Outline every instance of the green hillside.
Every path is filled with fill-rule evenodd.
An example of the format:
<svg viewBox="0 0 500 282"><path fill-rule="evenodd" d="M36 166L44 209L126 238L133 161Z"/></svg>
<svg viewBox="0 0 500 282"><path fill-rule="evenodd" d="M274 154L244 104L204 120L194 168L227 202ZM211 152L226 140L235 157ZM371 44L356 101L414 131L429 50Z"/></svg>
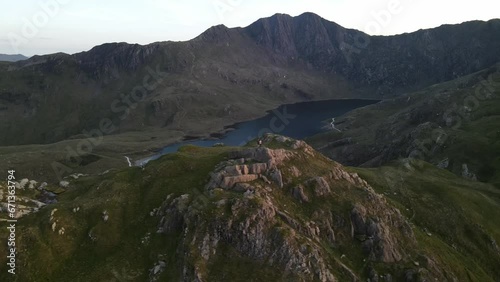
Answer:
<svg viewBox="0 0 500 282"><path fill-rule="evenodd" d="M18 226L18 274L14 281L180 281L197 279L211 281L317 281L383 279L397 281L440 281L457 279L461 281L495 281L499 279L500 253L496 244L500 239L500 227L491 220L499 217L500 193L492 185L466 181L446 171L420 161L405 161L376 169L347 168L324 157L303 142L269 134L264 141L265 148L258 148L252 143L242 148L219 147L213 148L183 147L178 153L167 155L149 164L143 169L135 167L71 180L69 185L58 198L58 202L22 218ZM5 265L6 250L0 248L0 264ZM1 281L12 278L2 271Z"/></svg>

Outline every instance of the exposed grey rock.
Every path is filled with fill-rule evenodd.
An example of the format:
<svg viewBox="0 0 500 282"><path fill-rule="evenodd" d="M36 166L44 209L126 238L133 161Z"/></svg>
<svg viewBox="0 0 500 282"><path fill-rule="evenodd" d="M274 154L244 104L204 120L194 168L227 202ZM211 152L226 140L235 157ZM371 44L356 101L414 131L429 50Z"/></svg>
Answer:
<svg viewBox="0 0 500 282"><path fill-rule="evenodd" d="M292 190L292 194L295 198L301 202L309 202L309 198L307 196L304 191L304 187L301 185L298 186L293 188Z"/></svg>
<svg viewBox="0 0 500 282"><path fill-rule="evenodd" d="M234 189L233 190L237 192L246 192L248 190L255 190L255 186L254 188L252 185L245 183L237 183L234 187Z"/></svg>
<svg viewBox="0 0 500 282"><path fill-rule="evenodd" d="M36 185L38 182L34 180L30 180L29 183L28 188L30 189L34 189Z"/></svg>
<svg viewBox="0 0 500 282"><path fill-rule="evenodd" d="M227 166L224 170L224 172L228 175L232 176L236 176L248 174L248 167L244 165L236 165L232 166Z"/></svg>
<svg viewBox="0 0 500 282"><path fill-rule="evenodd" d="M331 194L331 190L329 185L327 181L322 177L316 177L306 182L306 184L311 184L311 182L314 186L314 191L316 196L319 197L329 195Z"/></svg>
<svg viewBox="0 0 500 282"><path fill-rule="evenodd" d="M211 190L216 188L221 187L222 182L224 178L224 174L220 172L211 172L210 175L210 180L206 186L205 188L208 190Z"/></svg>
<svg viewBox="0 0 500 282"><path fill-rule="evenodd" d="M372 218L367 218L367 211L365 207L361 205L356 205L351 212L352 236L363 242L362 243L363 249L369 256L373 260L385 262L394 262L402 260L402 255L398 249L398 245L389 225L384 221L379 221L375 222ZM393 218L398 218L398 223L393 221L392 224L397 224L399 225L394 227L399 227L404 224L401 214L397 213L394 215L390 214L386 215ZM413 238L413 234L410 234L411 238Z"/></svg>
<svg viewBox="0 0 500 282"><path fill-rule="evenodd" d="M108 210L104 210L102 213L102 218L105 222L108 221L109 217L109 215L107 211Z"/></svg>
<svg viewBox="0 0 500 282"><path fill-rule="evenodd" d="M268 168L266 163L253 163L255 164L248 165L249 169L249 173L254 174L261 174L266 173L266 172Z"/></svg>
<svg viewBox="0 0 500 282"><path fill-rule="evenodd" d="M157 215L161 217L158 227L157 233L169 233L181 229L184 223L184 218L188 209L188 205L190 197L190 195L186 194L174 199L170 203L169 199L165 200L159 209Z"/></svg>
<svg viewBox="0 0 500 282"><path fill-rule="evenodd" d="M97 237L93 234L93 230L91 230L88 232L88 236L92 242L93 242L97 241Z"/></svg>
<svg viewBox="0 0 500 282"><path fill-rule="evenodd" d="M290 170L291 175L294 177L300 177L302 175L300 171L297 167L293 166L291 166L289 170Z"/></svg>
<svg viewBox="0 0 500 282"><path fill-rule="evenodd" d="M25 178L23 179L19 182L19 189L25 189L27 184L29 183L29 179Z"/></svg>
<svg viewBox="0 0 500 282"><path fill-rule="evenodd" d="M149 274L149 281L152 282L158 281L160 274L165 270L166 266L166 265L165 261L160 260L154 267L150 269Z"/></svg>
<svg viewBox="0 0 500 282"><path fill-rule="evenodd" d="M242 183L249 182L257 180L259 176L255 174L249 174L245 175L235 176L230 176L224 177L222 182L220 186L225 189L231 189L238 183Z"/></svg>
<svg viewBox="0 0 500 282"><path fill-rule="evenodd" d="M48 182L44 182L36 189L40 190L44 189L48 184L46 183Z"/></svg>
<svg viewBox="0 0 500 282"><path fill-rule="evenodd" d="M236 159L240 158L251 159L255 161L267 164L269 168L278 166L293 155L292 153L284 149L270 149L262 147L254 148L241 150L232 152L229 154L231 159Z"/></svg>
<svg viewBox="0 0 500 282"><path fill-rule="evenodd" d="M254 198L255 193L256 192L252 190L248 190L244 193L244 197L247 198Z"/></svg>
<svg viewBox="0 0 500 282"><path fill-rule="evenodd" d="M469 171L468 165L464 163L463 165L462 163L462 177L473 181L477 181L477 176L473 173Z"/></svg>
<svg viewBox="0 0 500 282"><path fill-rule="evenodd" d="M286 143L284 142L290 141L290 138L288 138L284 136L278 136L274 139L277 141L281 143Z"/></svg>
<svg viewBox="0 0 500 282"><path fill-rule="evenodd" d="M273 171L269 172L269 175L272 181L273 181L281 188L283 188L284 187L283 178L280 170L278 169L274 169Z"/></svg>
<svg viewBox="0 0 500 282"><path fill-rule="evenodd" d="M437 166L442 169L447 169L449 166L449 160L450 159L446 158L442 160L438 163L438 165Z"/></svg>
<svg viewBox="0 0 500 282"><path fill-rule="evenodd" d="M260 177L266 184L270 184L273 183L269 180L268 179L266 176L262 175L260 175Z"/></svg>
<svg viewBox="0 0 500 282"><path fill-rule="evenodd" d="M74 173L76 174L72 174L68 176L71 177L76 180L77 179L81 177L86 176L85 174L79 173Z"/></svg>
<svg viewBox="0 0 500 282"><path fill-rule="evenodd" d="M352 184L353 185L359 186L371 189L368 184L365 180L361 179L357 173L350 173L346 171L340 167L335 167L330 171L329 178L335 180L345 180Z"/></svg>

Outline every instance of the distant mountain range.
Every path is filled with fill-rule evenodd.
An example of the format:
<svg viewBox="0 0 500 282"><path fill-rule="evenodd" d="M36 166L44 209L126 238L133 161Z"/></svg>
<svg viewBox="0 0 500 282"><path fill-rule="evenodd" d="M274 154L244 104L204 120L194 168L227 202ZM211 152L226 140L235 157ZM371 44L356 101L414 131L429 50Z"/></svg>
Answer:
<svg viewBox="0 0 500 282"><path fill-rule="evenodd" d="M180 137L187 135L202 135L220 130L226 125L256 117L282 103L311 100L355 97L383 99L469 74L491 66L500 60L500 20L466 22L458 25L445 25L437 28L393 36L369 36L359 31L345 28L311 13L306 13L296 17L280 14L259 20L245 28L228 28L222 25L212 27L196 38L186 42L160 42L143 46L135 44L113 43L97 46L89 51L71 55L61 53L43 56L35 56L27 60L0 66L0 131L7 133L0 137L0 145L56 142L80 134L85 129L95 128L103 118L110 118L118 129L113 133L169 129ZM140 88L148 77L158 78L161 74L161 82L138 96L145 98L131 109L123 98Z"/></svg>
<svg viewBox="0 0 500 282"><path fill-rule="evenodd" d="M14 62L25 60L29 58L25 56L20 54L12 55L4 54L0 54L0 61L13 62Z"/></svg>

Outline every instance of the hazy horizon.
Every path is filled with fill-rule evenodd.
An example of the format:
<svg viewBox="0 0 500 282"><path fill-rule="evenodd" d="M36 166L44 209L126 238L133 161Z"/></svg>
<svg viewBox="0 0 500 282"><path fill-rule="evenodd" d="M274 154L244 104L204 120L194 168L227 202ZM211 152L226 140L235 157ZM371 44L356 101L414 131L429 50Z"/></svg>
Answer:
<svg viewBox="0 0 500 282"><path fill-rule="evenodd" d="M371 35L392 35L412 32L422 29L434 28L444 24L458 24L464 22L478 20L486 21L500 17L500 13L487 7L493 6L493 1L480 0L473 3L467 3L401 0L371 1L333 1L319 0L313 4L303 0L293 1L284 5L276 0L272 1L216 0L212 1L148 0L141 3L133 3L114 0L103 3L93 0L82 3L71 0L50 0L36 1L29 1L6 4L0 13L4 19L4 24L0 26L0 54L21 54L27 56L40 55L61 52L72 54L88 50L97 45L114 42L124 42L143 45L164 41L187 41L197 36L212 26L222 24L231 28L247 26L259 19L279 13L297 16L306 12L311 12L347 28L357 29ZM440 12L450 5L455 6L452 13Z"/></svg>

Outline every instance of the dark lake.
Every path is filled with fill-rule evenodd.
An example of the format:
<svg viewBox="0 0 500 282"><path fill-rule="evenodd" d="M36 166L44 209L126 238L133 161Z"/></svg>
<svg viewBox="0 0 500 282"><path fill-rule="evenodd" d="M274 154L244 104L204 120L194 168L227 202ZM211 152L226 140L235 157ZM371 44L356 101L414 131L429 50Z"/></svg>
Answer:
<svg viewBox="0 0 500 282"><path fill-rule="evenodd" d="M170 145L165 147L158 153L153 156L137 161L135 165L140 165L145 162L156 159L163 155L175 152L181 147L188 144L207 147L220 143L230 146L240 146L266 133L274 133L291 137L295 139L303 139L325 131L325 127L332 118L338 117L354 109L377 103L379 100L370 100L351 99L347 100L332 100L296 103L283 105L276 109L269 111L266 116L254 120L238 123L229 127L235 129L217 138L192 140Z"/></svg>

